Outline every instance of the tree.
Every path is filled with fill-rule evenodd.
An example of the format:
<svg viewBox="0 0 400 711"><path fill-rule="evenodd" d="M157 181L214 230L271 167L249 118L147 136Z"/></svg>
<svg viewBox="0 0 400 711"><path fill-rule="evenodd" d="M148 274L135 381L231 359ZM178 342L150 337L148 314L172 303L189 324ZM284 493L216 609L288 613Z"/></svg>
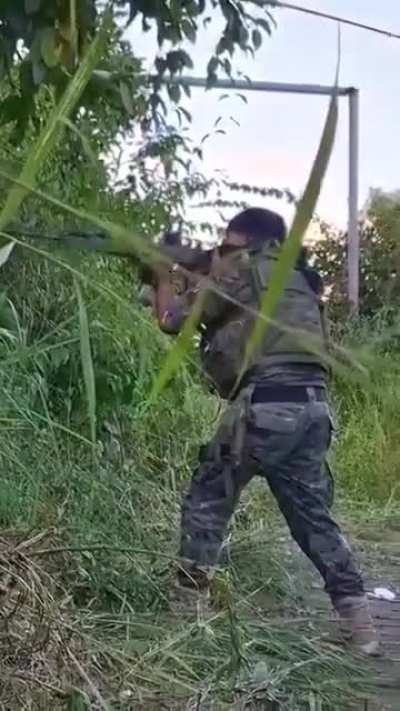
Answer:
<svg viewBox="0 0 400 711"><path fill-rule="evenodd" d="M16 119L24 126L35 111L35 97L40 86L50 84L62 91L71 74L75 71L94 32L105 6L112 8L115 27L120 39L127 24L139 20L144 33L155 27L160 51L154 61L156 76L153 81L152 105L154 110L164 107L159 93L162 78L173 76L193 66L192 58L185 48L185 42L195 43L201 30L205 30L218 15L224 19L224 26L208 65L208 76L211 84L220 70L230 75L232 71L231 59L237 49L252 53L262 45L263 33L271 33L272 18L267 8L252 0L117 0L107 3L103 0L2 0L0 10L0 80L8 80L9 92L0 109L0 120L3 124ZM106 89L119 93L122 102L131 113L131 74L128 67L115 66L114 56L110 55L104 61L102 67L93 74L92 87L102 92ZM178 103L181 96L179 87L171 84L168 89L170 98ZM19 79L17 83L12 69L17 64Z"/></svg>
<svg viewBox="0 0 400 711"><path fill-rule="evenodd" d="M388 193L378 190L372 190L359 225L361 235L360 246L360 315L370 317L382 309L397 309L400 304L400 196L398 192ZM347 234L325 223L320 223L321 237L313 247L317 266L324 277L333 313L340 318L347 310Z"/></svg>

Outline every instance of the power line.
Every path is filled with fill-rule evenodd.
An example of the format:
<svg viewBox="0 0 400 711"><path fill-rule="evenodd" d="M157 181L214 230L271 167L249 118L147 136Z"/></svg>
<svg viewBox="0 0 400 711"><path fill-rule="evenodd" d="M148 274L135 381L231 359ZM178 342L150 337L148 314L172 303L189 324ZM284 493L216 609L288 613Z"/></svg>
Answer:
<svg viewBox="0 0 400 711"><path fill-rule="evenodd" d="M264 4L274 7L279 8L292 10L324 19L334 21L341 24L346 24L361 29L385 36L394 39L400 39L400 34L392 32L383 28L381 28L363 23L358 21L327 13L295 4L283 2L279 0L267 0Z"/></svg>

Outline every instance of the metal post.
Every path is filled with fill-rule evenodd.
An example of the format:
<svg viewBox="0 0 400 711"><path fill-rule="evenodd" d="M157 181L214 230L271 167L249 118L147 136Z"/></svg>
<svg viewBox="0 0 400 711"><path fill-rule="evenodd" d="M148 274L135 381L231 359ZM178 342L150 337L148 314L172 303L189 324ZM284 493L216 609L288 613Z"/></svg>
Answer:
<svg viewBox="0 0 400 711"><path fill-rule="evenodd" d="M348 239L348 262L347 267L348 287L348 297L351 313L357 314L359 309L359 289L360 237L358 225L359 190L359 91L353 87L337 87L337 95L349 97L349 156ZM315 95L332 95L332 87L323 85L282 83L272 82L225 79L219 79L209 88L242 91L252 91ZM177 84L183 86L208 88L207 79L202 77L181 76L164 78L163 83L167 84Z"/></svg>
<svg viewBox="0 0 400 711"><path fill-rule="evenodd" d="M331 96L333 92L333 87L328 85L304 84L244 80L234 79L217 79L209 88L207 78L201 77L184 76L164 77L162 84L169 85L175 85L213 90L217 89L243 91L282 93ZM338 96L348 96L353 91L353 87L338 87L336 91Z"/></svg>
<svg viewBox="0 0 400 711"><path fill-rule="evenodd" d="M349 210L348 233L348 296L351 313L357 316L359 309L359 276L360 254L360 238L358 220L359 186L359 90L353 89L349 94Z"/></svg>

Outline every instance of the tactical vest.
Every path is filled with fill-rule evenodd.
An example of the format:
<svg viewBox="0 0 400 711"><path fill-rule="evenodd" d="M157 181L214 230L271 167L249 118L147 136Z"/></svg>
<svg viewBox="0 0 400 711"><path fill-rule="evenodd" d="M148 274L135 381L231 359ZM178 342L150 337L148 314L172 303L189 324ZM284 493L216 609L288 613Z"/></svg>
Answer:
<svg viewBox="0 0 400 711"><path fill-rule="evenodd" d="M246 382L257 373L267 373L269 368L291 364L313 364L327 369L324 360L327 344L327 335L324 327L322 309L319 295L312 289L303 271L295 268L288 279L272 321L268 324L261 344L252 356L247 369L242 375L241 383ZM244 308L233 306L227 309L227 316L216 324L205 325L201 343L201 357L204 370L213 388L224 398L230 398L240 385L238 381L244 362L246 344L253 330L256 316L262 297L269 285L272 272L278 257L277 250L269 248L255 253L239 252L232 264L233 269L239 269L240 279L246 281L250 287L247 291L249 295L248 300L242 300Z"/></svg>

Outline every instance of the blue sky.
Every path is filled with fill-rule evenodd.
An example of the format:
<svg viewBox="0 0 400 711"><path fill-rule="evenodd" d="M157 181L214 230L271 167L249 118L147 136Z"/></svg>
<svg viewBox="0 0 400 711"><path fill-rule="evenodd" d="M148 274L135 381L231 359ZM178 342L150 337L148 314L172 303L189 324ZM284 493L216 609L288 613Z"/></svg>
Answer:
<svg viewBox="0 0 400 711"><path fill-rule="evenodd" d="M247 105L234 96L223 102L219 101L220 91L193 90L190 107L193 117L192 135L197 140L212 128L214 120L222 114L227 135L214 137L207 143L205 165L208 173L222 169L231 179L267 186L288 187L298 194L302 191L317 146L327 108L328 98L249 93ZM400 152L400 41L342 26L342 55L340 84L357 86L361 93L361 121L360 176L361 204L365 201L370 187L379 187L390 190L400 188L399 156ZM266 38L254 61L237 56L235 64L255 80L331 84L334 75L337 50L337 27L335 23L321 20L287 10L274 11L279 25L270 39ZM345 224L347 212L347 133L348 125L347 102L342 99L338 134L334 152L319 205L319 213L325 218L340 225ZM400 3L396 0L387 0L379 4L374 0L298 0L304 6L346 16L400 32ZM205 58L210 55L218 27L205 32L195 50L195 75L204 75ZM134 27L130 34L138 55L146 55L150 38L141 36ZM231 114L240 122L239 128L228 120ZM290 219L290 208L282 211Z"/></svg>

